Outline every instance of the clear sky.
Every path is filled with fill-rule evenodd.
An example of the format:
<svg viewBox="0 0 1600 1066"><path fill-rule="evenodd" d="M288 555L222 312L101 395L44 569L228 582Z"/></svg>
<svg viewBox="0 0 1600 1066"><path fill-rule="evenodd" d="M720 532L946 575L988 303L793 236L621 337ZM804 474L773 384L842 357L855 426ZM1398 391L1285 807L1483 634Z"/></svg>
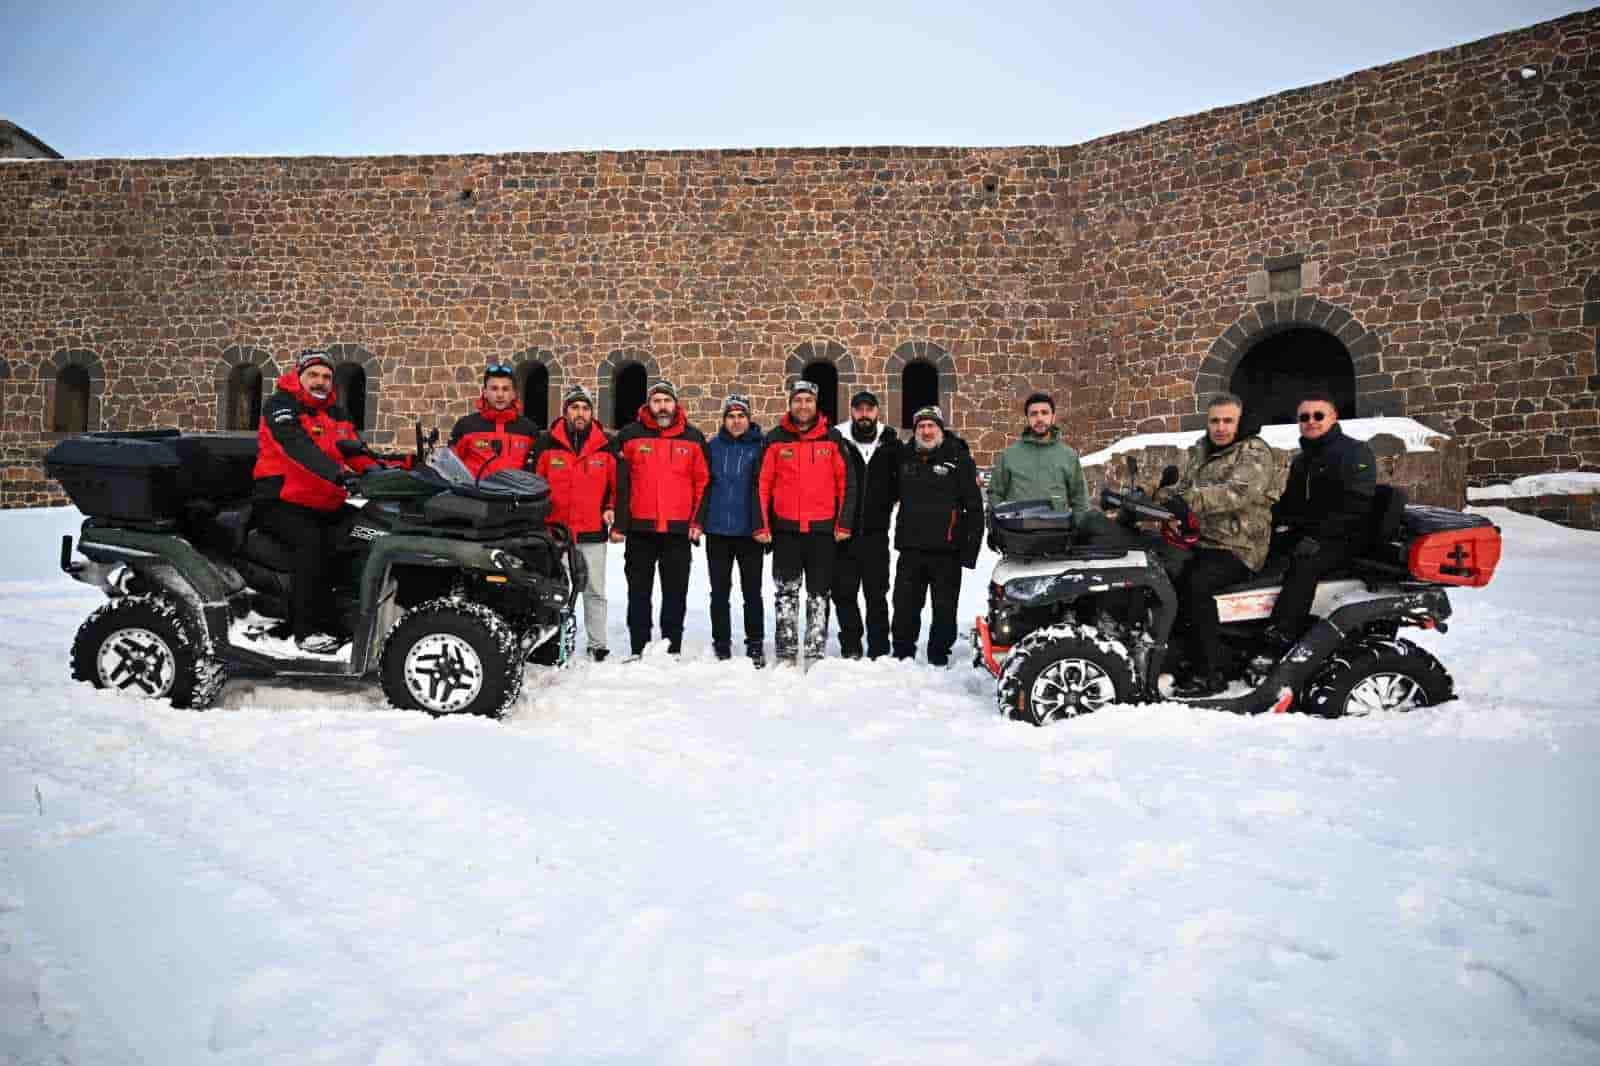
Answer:
<svg viewBox="0 0 1600 1066"><path fill-rule="evenodd" d="M500 3L483 0L394 0L385 4L105 2L0 3L0 112L69 157L104 156L439 153L566 149L921 144L964 145L1064 144L1297 87L1580 10L1586 5L1544 0L1349 0L1343 3L1010 2L814 3Z"/></svg>

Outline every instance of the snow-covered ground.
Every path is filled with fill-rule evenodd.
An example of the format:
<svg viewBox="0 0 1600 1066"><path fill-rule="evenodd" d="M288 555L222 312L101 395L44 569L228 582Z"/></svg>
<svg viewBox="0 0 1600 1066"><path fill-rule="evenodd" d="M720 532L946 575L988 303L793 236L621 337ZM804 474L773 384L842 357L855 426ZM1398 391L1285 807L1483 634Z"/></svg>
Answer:
<svg viewBox="0 0 1600 1066"><path fill-rule="evenodd" d="M1451 633L1422 637L1455 672L1462 700L1409 715L1338 723L1289 715L1245 719L1166 706L1116 709L1042 731L997 719L985 675L918 664L825 662L806 675L708 662L706 613L694 608L685 658L586 666L531 681L508 722L436 720L386 709L375 689L232 685L221 708L197 715L96 692L67 680L66 647L98 595L55 571L58 536L77 525L71 510L0 512L0 1062L112 1064L737 1063L1401 1063L1572 1064L1600 1062L1600 733L1596 713L1600 537L1491 509L1507 533L1507 556L1489 589L1459 593ZM963 617L980 609L988 559L966 581ZM620 553L613 553L613 644L622 645ZM694 603L706 595L698 555Z"/></svg>

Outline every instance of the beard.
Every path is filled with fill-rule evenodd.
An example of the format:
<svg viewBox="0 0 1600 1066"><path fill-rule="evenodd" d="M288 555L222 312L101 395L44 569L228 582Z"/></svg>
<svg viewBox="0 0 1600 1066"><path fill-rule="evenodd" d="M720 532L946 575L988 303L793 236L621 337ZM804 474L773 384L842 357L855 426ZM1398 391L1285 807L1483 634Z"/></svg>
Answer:
<svg viewBox="0 0 1600 1066"><path fill-rule="evenodd" d="M656 412L652 415L658 428L666 428L670 426L674 420L675 414L675 412Z"/></svg>
<svg viewBox="0 0 1600 1066"><path fill-rule="evenodd" d="M878 434L878 424L876 419L868 419L858 418L852 420L851 431L853 438L857 441L863 443L870 443Z"/></svg>
<svg viewBox="0 0 1600 1066"><path fill-rule="evenodd" d="M331 387L308 387L307 391L314 399L326 399L331 396L332 392Z"/></svg>
<svg viewBox="0 0 1600 1066"><path fill-rule="evenodd" d="M943 437L942 435L929 442L925 442L919 434L914 439L915 448L922 453L930 452L937 449L943 442Z"/></svg>

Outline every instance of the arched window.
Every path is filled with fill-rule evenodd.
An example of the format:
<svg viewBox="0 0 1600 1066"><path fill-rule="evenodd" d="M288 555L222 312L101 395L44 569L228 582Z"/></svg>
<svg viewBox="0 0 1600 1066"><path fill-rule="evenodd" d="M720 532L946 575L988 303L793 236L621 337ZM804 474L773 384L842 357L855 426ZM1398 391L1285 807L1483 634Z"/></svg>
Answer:
<svg viewBox="0 0 1600 1066"><path fill-rule="evenodd" d="M906 364L902 371L901 385L902 405L902 428L909 429L913 427L913 419L916 411L926 406L939 405L941 400L939 371L932 363L918 360ZM949 418L949 413L945 411L945 417Z"/></svg>
<svg viewBox="0 0 1600 1066"><path fill-rule="evenodd" d="M55 375L54 400L51 423L53 433L81 433L89 430L90 376L84 365L70 364L60 368Z"/></svg>
<svg viewBox="0 0 1600 1066"><path fill-rule="evenodd" d="M619 429L635 421L638 410L645 404L648 385L646 366L638 362L629 362L618 368L614 373L612 385L613 404L612 427Z"/></svg>
<svg viewBox="0 0 1600 1066"><path fill-rule="evenodd" d="M354 362L343 362L336 367L334 376L337 403L344 408L358 432L366 430L367 394L367 373L363 366Z"/></svg>
<svg viewBox="0 0 1600 1066"><path fill-rule="evenodd" d="M1321 391L1333 397L1343 418L1357 416L1354 366L1350 354L1338 337L1318 328L1297 326L1264 336L1241 357L1234 370L1228 387L1242 398L1248 420L1260 425L1294 423L1299 400L1308 392Z"/></svg>
<svg viewBox="0 0 1600 1066"><path fill-rule="evenodd" d="M542 363L529 361L520 365L517 370L519 381L518 393L521 400L524 415L541 428L550 426L549 368Z"/></svg>
<svg viewBox="0 0 1600 1066"><path fill-rule="evenodd" d="M227 379L224 428L230 430L255 430L259 424L264 388L264 378L260 367L252 364L234 366L230 371Z"/></svg>
<svg viewBox="0 0 1600 1066"><path fill-rule="evenodd" d="M839 376L838 369L832 362L817 360L806 365L801 376L804 380L814 383L818 390L818 407L832 425L838 424L838 388Z"/></svg>

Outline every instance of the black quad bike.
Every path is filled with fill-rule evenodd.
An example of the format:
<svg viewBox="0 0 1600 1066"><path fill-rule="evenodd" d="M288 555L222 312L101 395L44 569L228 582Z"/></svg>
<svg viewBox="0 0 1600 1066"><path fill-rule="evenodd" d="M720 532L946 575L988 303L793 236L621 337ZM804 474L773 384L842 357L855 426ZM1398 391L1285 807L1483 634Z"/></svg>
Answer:
<svg viewBox="0 0 1600 1066"><path fill-rule="evenodd" d="M286 635L292 564L290 549L250 522L256 438L169 430L91 434L63 440L46 457L46 467L85 515L74 558L72 536L63 537L61 567L74 579L100 587L110 599L80 626L72 648L72 676L89 684L198 709L210 705L228 677L378 678L391 705L430 713L500 716L521 691L525 662L564 665L574 648L574 601L587 580L581 556L559 527L545 527L550 508L548 484L524 471L501 471L476 481L449 450L434 450L419 428L413 469L373 468L348 483L364 506L346 506L347 535L333 565L335 615L325 627L347 642L329 655L304 652ZM358 441L340 442L347 455L366 451Z"/></svg>
<svg viewBox="0 0 1600 1066"><path fill-rule="evenodd" d="M1116 522L1093 512L1076 525L1070 512L1053 512L1045 501L1014 502L997 507L989 518L990 545L1003 555L990 580L988 613L976 621L977 662L996 677L998 707L1009 717L1037 725L1090 712L1109 704L1164 701L1159 679L1178 665L1168 650L1179 611L1161 537L1138 530L1139 521L1169 522L1174 516L1139 490L1105 488L1100 508L1118 513ZM1318 584L1309 631L1282 657L1263 655L1263 636L1286 566L1271 564L1259 575L1216 594L1231 687L1220 695L1181 701L1199 707L1249 714L1295 710L1331 717L1415 708L1452 699L1454 682L1430 653L1398 635L1404 626L1447 631L1450 586L1483 587L1491 578L1500 556L1500 530L1486 519L1443 508L1408 506L1403 490L1381 485L1375 498L1366 554ZM1136 485L1137 467L1130 459L1127 484ZM1162 485L1176 481L1177 468L1167 468Z"/></svg>

